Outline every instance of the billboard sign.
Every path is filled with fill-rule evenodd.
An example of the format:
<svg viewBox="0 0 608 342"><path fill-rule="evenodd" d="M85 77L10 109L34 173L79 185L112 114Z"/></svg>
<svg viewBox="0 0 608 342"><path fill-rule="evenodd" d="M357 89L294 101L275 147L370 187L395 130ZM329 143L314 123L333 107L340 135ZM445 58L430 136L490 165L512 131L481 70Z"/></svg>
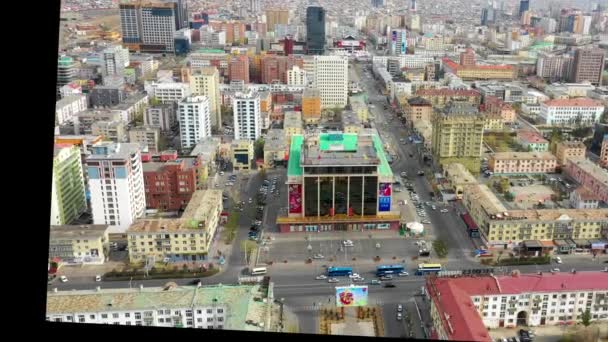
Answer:
<svg viewBox="0 0 608 342"><path fill-rule="evenodd" d="M350 285L352 286L336 287L336 305L339 307L368 306L368 286L358 286Z"/></svg>
<svg viewBox="0 0 608 342"><path fill-rule="evenodd" d="M378 205L378 211L383 212L390 211L391 203L392 188L392 184L390 183L380 183L379 185L378 200L379 204Z"/></svg>
<svg viewBox="0 0 608 342"><path fill-rule="evenodd" d="M404 30L402 31L401 40L401 54L405 55L406 53L407 45L406 34L406 30Z"/></svg>
<svg viewBox="0 0 608 342"><path fill-rule="evenodd" d="M301 184L288 184L289 208L289 214L302 214L302 188Z"/></svg>
<svg viewBox="0 0 608 342"><path fill-rule="evenodd" d="M398 31L394 30L391 35L392 42L396 42L397 40L397 32Z"/></svg>

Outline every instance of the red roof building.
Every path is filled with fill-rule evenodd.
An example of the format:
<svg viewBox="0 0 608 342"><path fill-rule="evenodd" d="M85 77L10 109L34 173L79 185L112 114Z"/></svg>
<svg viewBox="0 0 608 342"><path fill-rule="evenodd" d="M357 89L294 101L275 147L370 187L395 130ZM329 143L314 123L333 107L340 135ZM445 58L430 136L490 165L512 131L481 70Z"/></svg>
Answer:
<svg viewBox="0 0 608 342"><path fill-rule="evenodd" d="M487 328L548 325L569 324L580 320L580 316L588 307L593 317L606 320L605 313L608 297L608 272L564 272L560 273L533 274L506 276L487 276L454 278L428 277L426 283L426 291L431 303L431 316L433 320L433 328L432 335L444 340L491 341Z"/></svg>

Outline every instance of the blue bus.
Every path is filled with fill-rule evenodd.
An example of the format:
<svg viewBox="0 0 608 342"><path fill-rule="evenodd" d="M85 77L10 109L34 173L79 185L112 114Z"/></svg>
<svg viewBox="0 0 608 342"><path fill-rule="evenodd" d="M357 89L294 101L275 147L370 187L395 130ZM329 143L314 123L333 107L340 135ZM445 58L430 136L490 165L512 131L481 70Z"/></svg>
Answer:
<svg viewBox="0 0 608 342"><path fill-rule="evenodd" d="M404 271L404 266L399 264L394 264L396 265L381 265L377 266L377 270L376 275L379 277L389 274L397 274Z"/></svg>
<svg viewBox="0 0 608 342"><path fill-rule="evenodd" d="M416 275L436 274L443 269L441 264L419 264L417 271L416 270Z"/></svg>
<svg viewBox="0 0 608 342"><path fill-rule="evenodd" d="M327 276L331 277L352 275L353 272L352 267L328 267L327 270Z"/></svg>

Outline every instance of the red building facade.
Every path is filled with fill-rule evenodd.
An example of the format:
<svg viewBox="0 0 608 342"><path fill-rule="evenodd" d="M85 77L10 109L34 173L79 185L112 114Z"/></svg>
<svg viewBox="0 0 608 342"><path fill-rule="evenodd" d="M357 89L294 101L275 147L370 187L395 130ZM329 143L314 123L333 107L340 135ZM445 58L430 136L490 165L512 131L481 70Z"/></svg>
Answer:
<svg viewBox="0 0 608 342"><path fill-rule="evenodd" d="M196 189L197 181L195 168L186 164L186 160L180 159L163 162L152 162L143 164L144 174L144 183L146 198L146 207L150 209L157 209L163 211L176 211L185 208L190 200L192 195Z"/></svg>

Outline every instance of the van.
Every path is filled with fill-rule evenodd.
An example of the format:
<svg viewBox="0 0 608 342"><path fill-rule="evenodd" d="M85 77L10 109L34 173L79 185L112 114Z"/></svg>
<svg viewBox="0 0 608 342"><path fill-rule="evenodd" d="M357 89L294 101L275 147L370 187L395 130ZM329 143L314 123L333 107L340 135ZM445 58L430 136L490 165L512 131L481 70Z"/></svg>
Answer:
<svg viewBox="0 0 608 342"><path fill-rule="evenodd" d="M250 273L250 275L254 276L255 275L262 275L267 273L267 268L265 267L260 267L256 268L253 268Z"/></svg>

